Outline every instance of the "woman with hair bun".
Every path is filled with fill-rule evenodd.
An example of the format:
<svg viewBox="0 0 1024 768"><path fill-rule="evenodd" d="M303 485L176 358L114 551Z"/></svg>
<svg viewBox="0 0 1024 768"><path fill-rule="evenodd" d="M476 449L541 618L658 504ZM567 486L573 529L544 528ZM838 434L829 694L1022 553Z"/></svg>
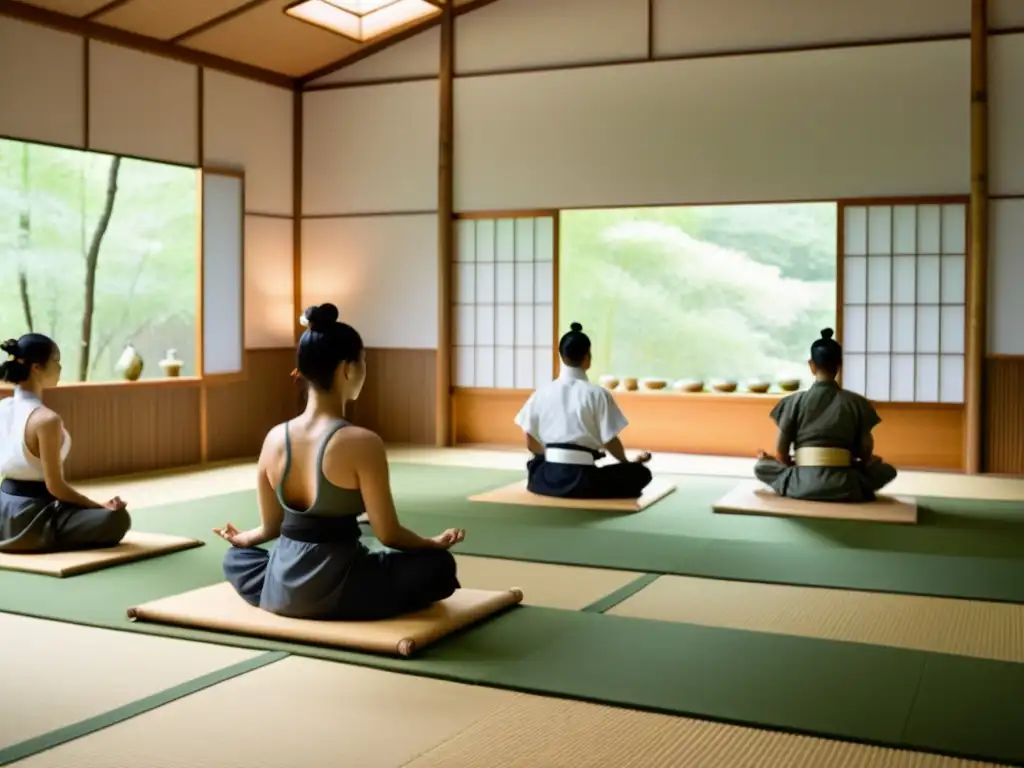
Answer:
<svg viewBox="0 0 1024 768"><path fill-rule="evenodd" d="M569 331L560 338L559 351L562 364L558 378L534 392L514 420L524 432L528 449L534 454L527 464L529 491L541 495L568 498L604 499L639 498L653 477L646 464L652 456L645 452L632 461L627 458L619 435L629 424L610 392L589 382L586 372L591 366L591 342L579 323L572 323ZM605 455L606 450L618 463L598 467L595 463Z"/></svg>
<svg viewBox="0 0 1024 768"><path fill-rule="evenodd" d="M895 478L898 471L875 455L872 429L882 421L874 407L865 397L841 388L836 380L842 365L842 347L833 339L834 331L827 327L811 346L809 366L815 382L808 390L795 393L779 401L771 414L779 429L774 457L760 450L754 476L770 486L780 495L797 499L832 502L863 502L875 500L875 494Z"/></svg>
<svg viewBox="0 0 1024 768"><path fill-rule="evenodd" d="M423 538L400 524L389 484L389 470L383 440L371 431L349 424L345 419L346 404L358 398L365 379L365 349L357 330L339 321L338 308L331 303L308 308L301 321L306 328L297 345L297 372L308 386L307 406L301 415L274 428L266 437L259 460L257 482L260 526L241 532L230 523L213 531L231 544L222 564L226 578L249 604L286 617L326 620L378 620L416 611L451 596L459 586L454 558L448 550L463 540L465 531L452 528L432 538ZM362 542L358 518L365 512L376 538L391 551L370 551ZM269 552L260 546L276 539L276 546Z"/></svg>
<svg viewBox="0 0 1024 768"><path fill-rule="evenodd" d="M8 359L0 363L0 381L16 385L13 395L0 401L0 522L0 552L27 554L117 546L130 528L131 520L124 502L118 496L101 505L78 492L64 479L63 466L71 447L71 439L59 415L42 403L43 390L57 385L61 372L60 349L53 340L43 334L29 333L17 339L9 339L0 345Z"/></svg>

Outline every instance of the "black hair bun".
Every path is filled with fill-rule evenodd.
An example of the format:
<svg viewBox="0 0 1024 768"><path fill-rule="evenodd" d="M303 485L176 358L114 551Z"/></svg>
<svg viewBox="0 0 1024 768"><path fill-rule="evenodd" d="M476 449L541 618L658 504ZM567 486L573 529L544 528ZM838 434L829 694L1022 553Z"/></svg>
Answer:
<svg viewBox="0 0 1024 768"><path fill-rule="evenodd" d="M14 339L8 339L0 344L0 350L10 355L16 355L19 351L18 341Z"/></svg>
<svg viewBox="0 0 1024 768"><path fill-rule="evenodd" d="M583 330L583 326L577 322L572 322L569 329L573 332L579 333Z"/></svg>
<svg viewBox="0 0 1024 768"><path fill-rule="evenodd" d="M826 328L821 331L821 338L827 340L833 339L834 333L833 328Z"/></svg>
<svg viewBox="0 0 1024 768"><path fill-rule="evenodd" d="M330 303L326 303L308 308L305 312L304 315L311 329L323 328L334 324L339 318L339 311L336 305Z"/></svg>

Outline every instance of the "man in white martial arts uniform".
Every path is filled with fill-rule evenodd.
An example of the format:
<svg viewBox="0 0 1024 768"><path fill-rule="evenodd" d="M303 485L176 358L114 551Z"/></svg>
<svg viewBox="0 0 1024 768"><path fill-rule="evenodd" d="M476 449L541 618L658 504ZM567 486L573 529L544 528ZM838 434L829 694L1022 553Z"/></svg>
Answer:
<svg viewBox="0 0 1024 768"><path fill-rule="evenodd" d="M525 432L527 446L534 455L527 465L529 491L542 495L569 498L638 498L653 477L646 463L652 458L645 452L630 462L618 436L628 424L610 391L589 382L586 372L591 365L591 343L579 323L571 323L571 330L560 339L559 348L562 365L559 377L533 393L514 421ZM604 457L606 451L618 460L617 464L598 467L595 462Z"/></svg>

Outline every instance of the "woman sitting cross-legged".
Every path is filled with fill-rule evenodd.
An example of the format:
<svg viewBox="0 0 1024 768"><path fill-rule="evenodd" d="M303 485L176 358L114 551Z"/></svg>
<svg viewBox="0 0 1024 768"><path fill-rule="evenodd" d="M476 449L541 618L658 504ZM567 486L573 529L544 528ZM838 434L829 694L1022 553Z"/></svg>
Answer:
<svg viewBox="0 0 1024 768"><path fill-rule="evenodd" d="M65 479L63 466L71 448L71 439L59 415L42 404L43 391L58 384L61 372L60 348L46 335L31 333L0 344L8 359L0 364L0 381L15 384L14 394L0 401L0 490L0 553L27 554L112 547L118 544L130 529L131 520L124 501L117 497L103 504L94 501L75 490Z"/></svg>
<svg viewBox="0 0 1024 768"><path fill-rule="evenodd" d="M416 611L449 597L459 588L455 561L448 549L464 539L465 531L452 528L433 538L424 538L400 525L390 489L388 465L383 442L375 433L345 422L346 403L357 398L365 380L365 353L361 337L352 327L338 321L338 310L332 303L309 308L303 318L307 327L299 342L297 354L298 372L308 385L308 403L302 415L273 429L266 437L258 463L257 491L261 525L241 533L230 523L214 531L233 545L224 558L224 575L246 602L276 614L297 618L331 620L378 620ZM372 552L360 541L361 531L357 519L365 510L376 538L390 550ZM275 539L277 543L270 552L259 546Z"/></svg>

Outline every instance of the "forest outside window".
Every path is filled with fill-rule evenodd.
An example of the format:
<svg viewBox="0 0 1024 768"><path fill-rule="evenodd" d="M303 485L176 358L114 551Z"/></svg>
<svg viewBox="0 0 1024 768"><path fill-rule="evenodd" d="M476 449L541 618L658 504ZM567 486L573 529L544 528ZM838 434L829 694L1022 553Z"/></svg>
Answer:
<svg viewBox="0 0 1024 768"><path fill-rule="evenodd" d="M735 391L779 391L782 384L809 385L808 350L823 328L836 326L837 270L837 203L810 203L667 207L562 211L560 223L558 328L580 321L593 342L592 381L643 382L676 389L735 385Z"/></svg>
<svg viewBox="0 0 1024 768"><path fill-rule="evenodd" d="M124 380L118 364L130 344L143 362L141 379L164 379L169 350L181 361L180 376L197 376L197 299L199 256L198 170L186 167L0 138L0 244L5 278L0 284L0 328L7 338L34 331L53 337L61 347L64 383Z"/></svg>

